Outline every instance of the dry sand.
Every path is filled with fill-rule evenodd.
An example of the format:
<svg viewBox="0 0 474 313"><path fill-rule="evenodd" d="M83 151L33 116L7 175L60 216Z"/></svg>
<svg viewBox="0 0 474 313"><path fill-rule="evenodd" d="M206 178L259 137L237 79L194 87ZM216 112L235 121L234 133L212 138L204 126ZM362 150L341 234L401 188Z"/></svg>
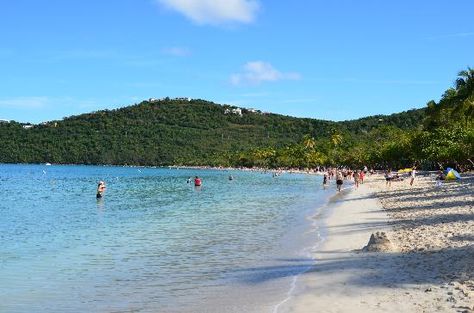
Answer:
<svg viewBox="0 0 474 313"><path fill-rule="evenodd" d="M386 187L382 176L372 176L359 189L344 192L335 197L333 207L327 214L326 223L328 231L327 238L323 245L314 252L317 261L314 267L299 278L296 288L291 298L278 308L278 313L295 312L303 313L312 312L474 312L474 176L469 176L461 181L446 183L436 188L433 177L417 178L413 187L409 186L408 181L393 182L391 187ZM365 252L359 251L367 244L371 233L385 231L391 243L390 251L378 252Z"/></svg>

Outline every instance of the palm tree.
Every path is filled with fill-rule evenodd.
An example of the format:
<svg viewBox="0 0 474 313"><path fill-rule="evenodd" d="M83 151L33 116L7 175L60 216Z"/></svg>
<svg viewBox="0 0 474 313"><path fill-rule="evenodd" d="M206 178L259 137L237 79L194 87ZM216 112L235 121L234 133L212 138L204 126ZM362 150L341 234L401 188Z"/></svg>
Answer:
<svg viewBox="0 0 474 313"><path fill-rule="evenodd" d="M472 93L469 97L465 99L461 105L461 112L462 112L465 119L465 125L468 126L470 122L472 122L474 119L474 93Z"/></svg>
<svg viewBox="0 0 474 313"><path fill-rule="evenodd" d="M334 147L336 147L341 144L343 140L343 136L336 130L334 130L332 135L331 136L331 142L333 143Z"/></svg>
<svg viewBox="0 0 474 313"><path fill-rule="evenodd" d="M303 144L307 150L313 150L316 146L316 142L314 138L309 135L305 135L303 138Z"/></svg>
<svg viewBox="0 0 474 313"><path fill-rule="evenodd" d="M465 98L469 97L469 95L473 94L474 90L474 69L468 67L467 70L463 70L458 73L458 77L455 82L456 92L458 96Z"/></svg>
<svg viewBox="0 0 474 313"><path fill-rule="evenodd" d="M453 113L459 117L465 120L466 126L474 117L474 69L468 67L467 70L460 71L457 78L455 83L456 91L456 97L459 102L458 102L453 111Z"/></svg>

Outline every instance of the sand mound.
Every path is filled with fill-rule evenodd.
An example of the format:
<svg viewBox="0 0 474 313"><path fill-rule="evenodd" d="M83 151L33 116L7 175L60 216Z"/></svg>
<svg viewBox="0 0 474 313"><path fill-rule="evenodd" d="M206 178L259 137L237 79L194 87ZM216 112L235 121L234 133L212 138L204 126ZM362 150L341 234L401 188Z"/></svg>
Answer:
<svg viewBox="0 0 474 313"><path fill-rule="evenodd" d="M384 252L393 251L393 246L389 239L388 240L387 236L385 232L377 232L371 234L368 244L361 250L364 252Z"/></svg>

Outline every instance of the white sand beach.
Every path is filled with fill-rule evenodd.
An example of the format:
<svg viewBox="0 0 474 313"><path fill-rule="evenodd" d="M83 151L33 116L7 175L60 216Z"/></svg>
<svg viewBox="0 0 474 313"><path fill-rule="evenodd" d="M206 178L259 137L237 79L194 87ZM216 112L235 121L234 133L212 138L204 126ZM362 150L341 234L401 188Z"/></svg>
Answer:
<svg viewBox="0 0 474 313"><path fill-rule="evenodd" d="M408 181L394 182L390 188L386 186L382 176L371 176L358 190L349 190L335 198L334 207L327 213L326 222L328 232L326 242L314 253L317 260L315 267L300 277L295 291L290 300L280 307L278 312L428 312L474 312L474 241L473 176L467 177L461 181L446 183L436 188L433 178L417 178L413 187L409 186ZM370 235L376 232L385 232L390 242L389 251L377 252L364 252L360 251L368 242Z"/></svg>

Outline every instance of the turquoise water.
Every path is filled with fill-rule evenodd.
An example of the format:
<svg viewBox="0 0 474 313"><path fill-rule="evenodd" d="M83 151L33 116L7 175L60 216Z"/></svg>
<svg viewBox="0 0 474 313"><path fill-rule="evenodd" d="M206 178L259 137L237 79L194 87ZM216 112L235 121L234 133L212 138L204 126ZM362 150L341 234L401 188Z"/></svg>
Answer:
<svg viewBox="0 0 474 313"><path fill-rule="evenodd" d="M270 312L286 297L293 279L305 268L278 269L280 264L305 258L319 235L312 230L310 218L326 200L328 193L321 190L321 177L288 173L274 179L271 174L234 171L80 166L0 165L0 312ZM95 194L98 179L107 181L107 190L103 199L96 201ZM198 188L186 183L187 177L196 175L203 178L203 186ZM235 179L227 180L231 172Z"/></svg>

